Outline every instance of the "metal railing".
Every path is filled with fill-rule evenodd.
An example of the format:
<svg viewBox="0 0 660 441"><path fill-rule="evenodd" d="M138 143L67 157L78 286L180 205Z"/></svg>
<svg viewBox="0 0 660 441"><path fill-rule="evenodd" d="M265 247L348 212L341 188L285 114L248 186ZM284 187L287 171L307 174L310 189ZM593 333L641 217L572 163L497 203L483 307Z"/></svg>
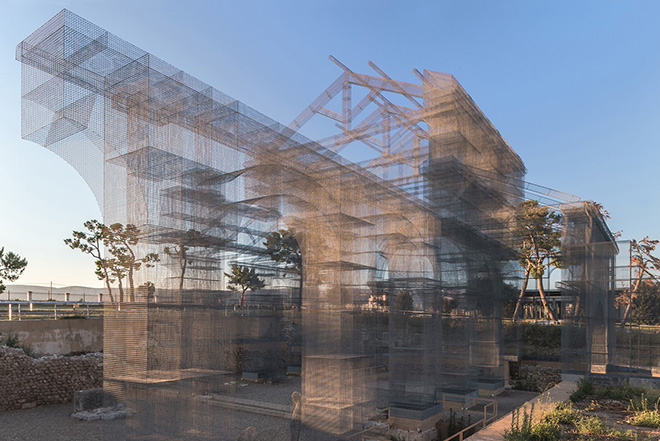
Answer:
<svg viewBox="0 0 660 441"><path fill-rule="evenodd" d="M496 400L475 397L471 399L477 402L485 402L483 409L483 414L479 410L479 412L470 411L466 409L462 409L465 413L484 415L479 421L478 421L466 427L460 431L445 439L444 441L449 441L457 439L459 441L464 441L465 433L478 427L485 428L488 424L496 419L498 413ZM447 394L443 394L442 404L443 402L443 412L447 411L446 400L447 397L454 397L459 398L461 401L466 399L465 395ZM488 413L489 407L492 411L492 415Z"/></svg>
<svg viewBox="0 0 660 441"><path fill-rule="evenodd" d="M0 301L0 320L33 320L56 319L83 317L86 318L103 316L103 303L93 302L68 302L46 301Z"/></svg>

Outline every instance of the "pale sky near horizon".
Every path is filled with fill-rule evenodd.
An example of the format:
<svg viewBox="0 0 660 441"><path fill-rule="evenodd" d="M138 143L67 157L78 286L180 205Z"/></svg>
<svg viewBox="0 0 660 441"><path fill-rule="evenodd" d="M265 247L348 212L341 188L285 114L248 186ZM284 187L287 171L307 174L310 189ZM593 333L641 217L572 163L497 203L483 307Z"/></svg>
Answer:
<svg viewBox="0 0 660 441"><path fill-rule="evenodd" d="M0 0L0 73L0 245L28 258L29 266L17 283L102 286L94 275L92 258L67 248L61 241L86 220L102 216L90 190L74 169L49 150L20 138L20 64L15 59L15 45L64 7L286 125L341 73L327 58L331 54L355 71L369 73L368 60L372 60L395 79L418 83L411 70L417 68L452 73L525 162L529 181L602 203L611 214L610 229L623 231L623 238L660 237L660 188L657 171L660 160L660 81L660 1L490 1L486 0L426 1L204 1L132 0L100 1Z"/></svg>

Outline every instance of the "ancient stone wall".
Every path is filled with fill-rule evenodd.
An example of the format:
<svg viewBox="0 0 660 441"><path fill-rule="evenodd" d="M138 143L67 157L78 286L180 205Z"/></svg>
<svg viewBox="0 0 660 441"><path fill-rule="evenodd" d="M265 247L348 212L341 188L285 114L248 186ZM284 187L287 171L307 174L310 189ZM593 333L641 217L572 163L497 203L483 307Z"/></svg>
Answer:
<svg viewBox="0 0 660 441"><path fill-rule="evenodd" d="M22 349L9 348L2 346L0 350L0 411L34 407L38 405L72 402L75 391L101 387L103 374L102 354L98 353L75 356L46 356L39 358L28 357Z"/></svg>

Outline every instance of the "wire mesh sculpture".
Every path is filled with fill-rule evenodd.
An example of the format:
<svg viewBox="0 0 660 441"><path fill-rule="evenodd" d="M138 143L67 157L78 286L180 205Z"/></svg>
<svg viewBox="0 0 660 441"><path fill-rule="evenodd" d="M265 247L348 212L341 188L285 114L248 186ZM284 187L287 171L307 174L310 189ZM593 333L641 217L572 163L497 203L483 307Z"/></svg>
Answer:
<svg viewBox="0 0 660 441"><path fill-rule="evenodd" d="M261 427L244 419L257 404L240 399L241 381L279 382L289 373L301 374L301 397L294 408L294 420L304 424L303 440L343 435L362 428L380 407L389 407L390 424L405 430L433 430L447 400L465 404L480 394L493 395L504 387L505 367L502 331L502 302L517 248L512 226L515 207L531 189L556 198L558 194L524 183L525 165L451 74L415 71L422 84L395 81L372 62L376 75L357 74L333 58L344 73L291 124L284 126L65 9L18 45L16 57L22 64L22 136L59 154L83 176L97 198L106 224L132 224L141 232L134 249L141 255L159 255L159 261L135 274L135 285L154 286L153 296L140 289L130 293L131 302L106 304L104 331L104 389L137 411L127 423L134 437L155 433L174 439L238 438L248 426ZM296 271L270 257L263 241L276 231L295 231L302 263ZM249 294L241 307L225 276L233 266L250 269L266 286ZM314 142L298 132L314 116L333 120L337 132ZM340 154L358 144L376 152L372 159L355 164ZM284 417L281 439L301 436L299 424L289 430ZM334 97L341 97L340 111L330 110ZM607 236L579 240L608 242ZM615 251L605 245L604 256ZM289 390L281 404L288 405Z"/></svg>

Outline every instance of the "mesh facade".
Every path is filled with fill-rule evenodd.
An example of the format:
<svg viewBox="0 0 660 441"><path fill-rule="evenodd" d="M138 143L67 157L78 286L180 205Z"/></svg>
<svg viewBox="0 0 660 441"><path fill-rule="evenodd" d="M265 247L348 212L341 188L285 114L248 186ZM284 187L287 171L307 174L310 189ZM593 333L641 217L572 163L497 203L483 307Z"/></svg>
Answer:
<svg viewBox="0 0 660 441"><path fill-rule="evenodd" d="M511 225L515 208L529 190L523 163L451 74L415 71L421 84L394 81L372 63L376 76L355 73L336 61L344 73L290 125L281 124L64 9L18 45L16 57L22 64L22 136L59 154L85 178L102 208L105 223L134 224L140 231L137 254L158 253L161 261L136 273L135 287L151 281L156 290L127 287L124 302L108 295L104 323L104 388L137 412L127 420L127 439L250 439L343 439L363 429L387 407L392 426L426 430L450 397L464 404L480 394L491 395L504 388L506 341L501 332L505 282L515 279L516 242ZM563 210L570 224L564 243L574 262L568 270L574 310L602 311L602 320L595 325L576 314L565 336L579 335L593 353L577 363L583 370L607 364L609 337L599 337L613 314L604 300L614 252L609 236L588 223L601 218L581 206ZM303 271L296 272L270 259L263 242L270 233L284 229L297 232ZM239 307L238 294L228 289L231 265L247 266L265 280L265 288L247 294L247 306ZM320 140L310 140L297 132L314 117L333 120L336 132ZM341 156L342 150L356 142L378 153L374 159L355 164ZM300 374L300 404L279 392L292 382L286 373ZM251 396L240 379L268 382L267 398ZM337 98L339 112L327 108Z"/></svg>

